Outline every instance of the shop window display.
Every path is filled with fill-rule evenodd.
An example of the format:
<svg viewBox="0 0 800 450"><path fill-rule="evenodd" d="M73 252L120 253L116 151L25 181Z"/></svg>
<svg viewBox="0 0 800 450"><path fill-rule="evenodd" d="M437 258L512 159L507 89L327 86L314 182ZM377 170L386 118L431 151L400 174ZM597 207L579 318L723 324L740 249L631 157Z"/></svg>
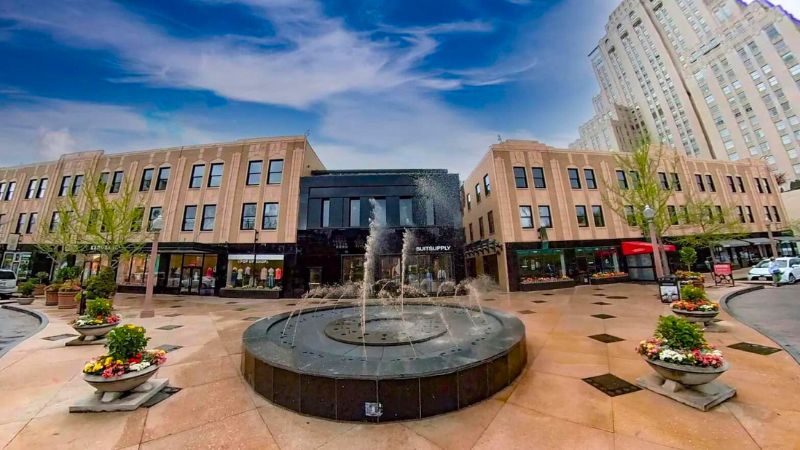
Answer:
<svg viewBox="0 0 800 450"><path fill-rule="evenodd" d="M543 283L548 283L572 280L566 274L566 266L563 251L559 249L543 249L541 250L530 250L518 251L519 269L519 284L524 285Z"/></svg>
<svg viewBox="0 0 800 450"><path fill-rule="evenodd" d="M362 254L357 256L342 256L342 282L359 282L363 281L364 275L364 258Z"/></svg>
<svg viewBox="0 0 800 450"><path fill-rule="evenodd" d="M118 284L128 286L145 286L147 281L148 271L148 263L149 255L145 254L137 254L131 258L120 261L119 270Z"/></svg>
<svg viewBox="0 0 800 450"><path fill-rule="evenodd" d="M589 247L575 249L575 257L572 268L573 276L580 274L587 274L591 275L592 279L606 279L623 278L629 275L625 272L620 271L619 257L617 248L613 247Z"/></svg>
<svg viewBox="0 0 800 450"><path fill-rule="evenodd" d="M424 290L429 293L437 293L444 282L454 282L453 273L452 255L448 254L438 254L434 255L426 254L417 254L415 255L410 255L408 265L406 269L406 284L417 287Z"/></svg>
<svg viewBox="0 0 800 450"><path fill-rule="evenodd" d="M262 289L280 291L282 287L284 268L283 255L273 255L269 254L259 255L233 254L228 256L227 288L252 289Z"/></svg>

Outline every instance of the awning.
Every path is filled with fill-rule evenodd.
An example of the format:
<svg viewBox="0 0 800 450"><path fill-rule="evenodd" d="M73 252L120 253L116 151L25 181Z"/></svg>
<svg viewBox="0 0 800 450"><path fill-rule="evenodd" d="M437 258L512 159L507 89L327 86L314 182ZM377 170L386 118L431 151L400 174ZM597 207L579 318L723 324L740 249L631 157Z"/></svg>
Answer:
<svg viewBox="0 0 800 450"><path fill-rule="evenodd" d="M796 236L777 236L773 239L784 242L800 242L800 237Z"/></svg>
<svg viewBox="0 0 800 450"><path fill-rule="evenodd" d="M627 256L632 255L645 254L652 253L653 245L647 242L632 241L630 242L622 242L622 253ZM665 251L672 252L676 251L676 246L671 244L667 244L660 247Z"/></svg>
<svg viewBox="0 0 800 450"><path fill-rule="evenodd" d="M730 240L725 240L720 242L719 246L727 248L736 247L741 247L753 245L751 243L740 240L734 239L728 239Z"/></svg>
<svg viewBox="0 0 800 450"><path fill-rule="evenodd" d="M770 245L771 243L770 239L766 238L762 238L760 237L758 238L750 238L744 239L744 240L753 244L760 245Z"/></svg>

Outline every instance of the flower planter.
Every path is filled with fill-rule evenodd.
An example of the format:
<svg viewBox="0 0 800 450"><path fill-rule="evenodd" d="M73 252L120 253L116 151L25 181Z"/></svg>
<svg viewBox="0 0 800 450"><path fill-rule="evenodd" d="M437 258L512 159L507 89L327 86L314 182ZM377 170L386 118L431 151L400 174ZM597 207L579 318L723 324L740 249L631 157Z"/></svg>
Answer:
<svg viewBox="0 0 800 450"><path fill-rule="evenodd" d="M34 297L21 297L17 298L18 305L29 305L33 303L34 299Z"/></svg>
<svg viewBox="0 0 800 450"><path fill-rule="evenodd" d="M45 290L45 306L57 306L58 304L58 291L56 290Z"/></svg>
<svg viewBox="0 0 800 450"><path fill-rule="evenodd" d="M33 295L36 296L41 296L45 294L45 291L46 285L42 284L38 284L34 286Z"/></svg>
<svg viewBox="0 0 800 450"><path fill-rule="evenodd" d="M690 322L697 323L704 323L709 322L715 318L719 314L719 310L711 311L692 311L676 309L672 309L673 314L683 318Z"/></svg>
<svg viewBox="0 0 800 450"><path fill-rule="evenodd" d="M730 365L726 361L720 368L685 365L670 363L659 360L654 360L643 357L650 367L662 377L685 386L694 386L706 384L714 380L729 369Z"/></svg>
<svg viewBox="0 0 800 450"><path fill-rule="evenodd" d="M84 326L79 327L74 325L73 328L84 337L92 337L96 339L102 338L104 336L114 328L119 325L119 322L115 323L105 324L100 325Z"/></svg>
<svg viewBox="0 0 800 450"><path fill-rule="evenodd" d="M58 294L58 309L66 309L77 308L77 303L75 297L81 290L59 290Z"/></svg>
<svg viewBox="0 0 800 450"><path fill-rule="evenodd" d="M155 364L139 371L126 373L122 375L110 378L105 378L99 375L84 374L84 380L98 391L103 393L110 392L127 392L135 389L143 384L155 374L160 367Z"/></svg>

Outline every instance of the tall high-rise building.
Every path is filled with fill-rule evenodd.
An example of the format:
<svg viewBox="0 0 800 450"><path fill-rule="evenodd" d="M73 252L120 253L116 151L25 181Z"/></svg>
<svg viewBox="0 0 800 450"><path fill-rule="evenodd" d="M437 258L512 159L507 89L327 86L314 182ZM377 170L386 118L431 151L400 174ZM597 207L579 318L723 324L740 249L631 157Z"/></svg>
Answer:
<svg viewBox="0 0 800 450"><path fill-rule="evenodd" d="M749 5L739 0L623 0L610 16L605 34L589 57L604 98L611 104L617 104L640 111L646 129L651 136L694 157L734 160L763 157L779 180L781 173L787 182L800 177L800 23L779 7L762 0L755 0ZM604 132L614 131L607 127Z"/></svg>
<svg viewBox="0 0 800 450"><path fill-rule="evenodd" d="M598 95L593 98L595 114L591 119L579 127L580 138L570 144L569 148L577 150L612 151L632 151L641 140L645 126L639 108L634 108L621 105L617 103L610 104L602 95Z"/></svg>

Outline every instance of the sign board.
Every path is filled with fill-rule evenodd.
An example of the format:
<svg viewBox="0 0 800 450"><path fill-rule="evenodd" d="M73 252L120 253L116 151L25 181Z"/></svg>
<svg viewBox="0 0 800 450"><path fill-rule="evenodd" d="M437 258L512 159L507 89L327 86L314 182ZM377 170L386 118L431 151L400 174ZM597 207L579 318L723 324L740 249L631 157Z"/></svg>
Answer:
<svg viewBox="0 0 800 450"><path fill-rule="evenodd" d="M451 247L450 245L431 245L427 246L418 246L415 248L416 252L445 252L450 251Z"/></svg>
<svg viewBox="0 0 800 450"><path fill-rule="evenodd" d="M716 263L718 264L714 264L713 269L715 275L723 275L728 276L732 275L732 265L729 263Z"/></svg>
<svg viewBox="0 0 800 450"><path fill-rule="evenodd" d="M679 285L676 279L672 278L662 278L658 279L659 291L660 298L663 303L670 303L674 301L680 300Z"/></svg>
<svg viewBox="0 0 800 450"><path fill-rule="evenodd" d="M6 242L7 246L6 251L16 251L19 243L20 238L20 234L10 234L7 236L7 240Z"/></svg>

